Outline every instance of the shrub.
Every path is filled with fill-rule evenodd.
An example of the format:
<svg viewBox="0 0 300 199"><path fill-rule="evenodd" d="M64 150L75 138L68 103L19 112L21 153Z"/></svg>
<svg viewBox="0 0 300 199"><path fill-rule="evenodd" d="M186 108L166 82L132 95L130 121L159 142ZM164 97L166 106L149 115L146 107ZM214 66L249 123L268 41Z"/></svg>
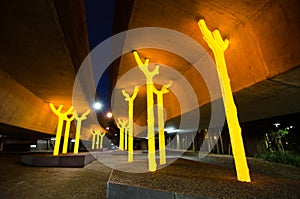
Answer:
<svg viewBox="0 0 300 199"><path fill-rule="evenodd" d="M300 155L294 153L288 152L282 153L268 152L270 151L258 154L257 154L253 157L257 158L262 159L266 161L280 163L291 165L295 166L300 167Z"/></svg>

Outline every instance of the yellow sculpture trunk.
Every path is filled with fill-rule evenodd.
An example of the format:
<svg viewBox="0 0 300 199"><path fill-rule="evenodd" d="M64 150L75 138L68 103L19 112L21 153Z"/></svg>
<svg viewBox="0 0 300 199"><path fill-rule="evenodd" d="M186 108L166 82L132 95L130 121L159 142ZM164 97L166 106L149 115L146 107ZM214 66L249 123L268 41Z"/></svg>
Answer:
<svg viewBox="0 0 300 199"><path fill-rule="evenodd" d="M166 164L166 156L165 143L164 126L163 105L162 107L163 102L162 95L158 95L157 100L158 98L158 120L159 138L159 145L160 163L161 165Z"/></svg>
<svg viewBox="0 0 300 199"><path fill-rule="evenodd" d="M64 121L62 117L59 117L58 125L56 135L54 150L53 155L56 156L59 154L59 150L61 138L62 132L63 123Z"/></svg>
<svg viewBox="0 0 300 199"><path fill-rule="evenodd" d="M78 122L76 126L75 140L74 147L74 154L78 154L79 147L80 133L81 126L81 122Z"/></svg>
<svg viewBox="0 0 300 199"><path fill-rule="evenodd" d="M122 92L124 96L126 101L128 101L128 118L129 116L128 123L128 158L128 162L132 162L133 160L133 104L134 100L136 97L139 90L139 88L137 87L135 87L134 91L131 97L127 94L125 90L122 90ZM125 147L127 142L127 140L125 143ZM125 141L127 138L126 136Z"/></svg>
<svg viewBox="0 0 300 199"><path fill-rule="evenodd" d="M124 149L124 128L120 128L120 134L119 145L119 149L123 151Z"/></svg>
<svg viewBox="0 0 300 199"><path fill-rule="evenodd" d="M128 128L125 128L124 131L124 135L125 139L124 140L125 144L124 142L125 148L126 151L128 148L127 146L128 142Z"/></svg>
<svg viewBox="0 0 300 199"><path fill-rule="evenodd" d="M137 52L133 50L133 54L138 65L140 70L143 72L146 78L147 94L147 116L148 136L148 161L149 171L156 171L156 167L155 150L155 141L154 120L154 116L153 103L154 105L153 96L153 88L154 86L153 81L153 77L158 74L159 74L159 68L158 64L153 71L149 71L148 67L149 63L149 59L146 59L144 64L141 60Z"/></svg>
<svg viewBox="0 0 300 199"><path fill-rule="evenodd" d="M157 96L158 120L159 138L159 148L160 164L162 165L166 164L166 154L165 143L164 124L164 117L163 98L163 94L167 93L170 91L166 88L168 88L171 86L172 82L171 82L168 84L163 86L161 90L160 91L156 89L154 85L153 90L153 91Z"/></svg>
<svg viewBox="0 0 300 199"><path fill-rule="evenodd" d="M64 140L62 153L65 154L67 153L68 144L69 136L71 121L73 121L74 117L74 115L72 115L69 119L66 115L65 119L66 123L65 129Z"/></svg>
<svg viewBox="0 0 300 199"><path fill-rule="evenodd" d="M218 74L222 93L226 116L229 130L235 164L237 173L237 177L239 181L247 182L251 181L250 177L244 149L242 137L241 130L238 119L236 107L233 99L232 92L230 84L230 80L228 76L224 54L224 51L228 48L229 42L228 40L223 40L219 31L217 30L211 32L207 27L204 20L200 20L198 23L200 30L202 31L203 37L213 52L216 61L217 69Z"/></svg>
<svg viewBox="0 0 300 199"><path fill-rule="evenodd" d="M148 137L148 155L149 167L149 171L156 171L156 167L155 150L155 141L154 122L154 113L153 106L154 102L153 97L153 86L154 86L152 82L148 82L147 85L147 113Z"/></svg>
<svg viewBox="0 0 300 199"><path fill-rule="evenodd" d="M100 142L100 149L103 149L103 139L105 135L105 133L101 133L99 130Z"/></svg>
<svg viewBox="0 0 300 199"><path fill-rule="evenodd" d="M99 134L96 130L96 149L99 149L99 140L100 142L99 138Z"/></svg>
<svg viewBox="0 0 300 199"><path fill-rule="evenodd" d="M127 120L121 120L119 117L118 120L117 125L120 130L119 148L122 152L124 149L124 139L127 135L127 132L125 136L124 135L125 132L123 131L126 131L127 125ZM127 146L126 144L126 149L124 150L127 150ZM126 141L127 143L127 140Z"/></svg>
<svg viewBox="0 0 300 199"><path fill-rule="evenodd" d="M96 133L92 130L91 129L92 139L92 148L94 151L95 147L95 139Z"/></svg>
<svg viewBox="0 0 300 199"><path fill-rule="evenodd" d="M132 162L133 160L133 102L131 99L129 102L129 113L128 130L128 162Z"/></svg>

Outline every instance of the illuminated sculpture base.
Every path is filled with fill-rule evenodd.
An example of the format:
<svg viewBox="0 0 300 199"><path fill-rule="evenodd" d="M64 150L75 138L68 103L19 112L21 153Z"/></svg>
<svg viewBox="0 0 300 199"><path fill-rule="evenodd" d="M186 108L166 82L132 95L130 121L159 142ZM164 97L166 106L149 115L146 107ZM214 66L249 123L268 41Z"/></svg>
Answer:
<svg viewBox="0 0 300 199"><path fill-rule="evenodd" d="M94 156L92 154L88 153L80 153L76 154L69 154L54 156L51 154L35 154L25 155L21 156L21 163L24 164L32 166L49 167L83 167L95 160Z"/></svg>

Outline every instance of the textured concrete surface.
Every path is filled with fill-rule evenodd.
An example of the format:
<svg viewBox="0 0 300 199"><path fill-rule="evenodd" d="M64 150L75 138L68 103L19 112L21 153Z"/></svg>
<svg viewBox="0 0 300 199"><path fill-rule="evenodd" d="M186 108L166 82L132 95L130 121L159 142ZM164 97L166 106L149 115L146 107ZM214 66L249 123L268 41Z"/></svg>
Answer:
<svg viewBox="0 0 300 199"><path fill-rule="evenodd" d="M1 100L0 109L0 123L21 127L25 129L29 129L41 132L45 132L49 134L55 134L56 130L57 122L57 117L50 109L48 103L47 103L35 95L29 90L0 68L0 102Z"/></svg>

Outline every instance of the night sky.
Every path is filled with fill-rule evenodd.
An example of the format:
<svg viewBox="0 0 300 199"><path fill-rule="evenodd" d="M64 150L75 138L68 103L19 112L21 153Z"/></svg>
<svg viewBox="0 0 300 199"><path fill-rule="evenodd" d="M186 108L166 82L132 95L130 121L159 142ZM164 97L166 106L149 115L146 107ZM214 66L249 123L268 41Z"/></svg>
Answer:
<svg viewBox="0 0 300 199"><path fill-rule="evenodd" d="M89 42L89 46L91 51L99 44L106 39L112 36L113 23L114 13L114 0L85 0L86 17L87 23ZM106 70L99 83L97 88L97 92L99 100L103 105L102 112L105 113L110 111L109 87L109 70Z"/></svg>

